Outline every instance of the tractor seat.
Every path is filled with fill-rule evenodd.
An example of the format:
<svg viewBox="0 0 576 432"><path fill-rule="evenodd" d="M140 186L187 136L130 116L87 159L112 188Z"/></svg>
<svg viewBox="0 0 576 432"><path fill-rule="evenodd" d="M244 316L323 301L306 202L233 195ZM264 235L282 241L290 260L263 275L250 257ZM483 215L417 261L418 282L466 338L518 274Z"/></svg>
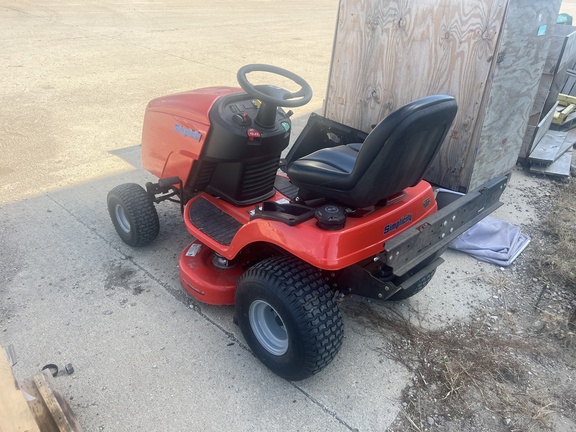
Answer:
<svg viewBox="0 0 576 432"><path fill-rule="evenodd" d="M291 163L286 170L291 182L299 188L298 196L305 201L320 198L352 208L363 208L383 203L387 198L400 192L407 187L414 186L421 181L425 172L437 153L443 142L457 112L457 104L453 97L446 95L434 95L414 101L395 111L385 118L369 133L364 142L344 145L318 150Z"/></svg>

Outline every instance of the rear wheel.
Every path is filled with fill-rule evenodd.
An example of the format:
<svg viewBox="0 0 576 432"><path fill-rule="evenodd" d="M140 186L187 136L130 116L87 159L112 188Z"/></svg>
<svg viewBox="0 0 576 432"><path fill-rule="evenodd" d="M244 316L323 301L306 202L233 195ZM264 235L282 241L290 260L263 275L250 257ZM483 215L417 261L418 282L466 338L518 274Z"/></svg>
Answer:
<svg viewBox="0 0 576 432"><path fill-rule="evenodd" d="M157 237L159 230L159 219L153 202L149 195L140 185L132 183L128 183L117 186L108 193L107 202L110 216L117 232L124 242L131 246L143 246L148 244Z"/></svg>
<svg viewBox="0 0 576 432"><path fill-rule="evenodd" d="M435 273L435 268L411 286L403 290L399 291L387 299L387 301L399 301L407 299L413 296L421 291L430 281Z"/></svg>
<svg viewBox="0 0 576 432"><path fill-rule="evenodd" d="M239 280L235 295L236 317L243 335L256 357L277 375L289 380L301 380L309 377L326 367L336 355L343 341L343 324L341 314L333 293L323 279L319 270L293 257L273 257L262 261L247 271Z"/></svg>

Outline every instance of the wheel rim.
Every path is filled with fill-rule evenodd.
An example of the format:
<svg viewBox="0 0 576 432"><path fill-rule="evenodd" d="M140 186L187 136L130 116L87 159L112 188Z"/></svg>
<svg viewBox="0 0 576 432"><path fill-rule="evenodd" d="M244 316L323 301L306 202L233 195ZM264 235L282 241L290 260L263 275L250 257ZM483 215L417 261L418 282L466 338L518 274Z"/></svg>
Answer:
<svg viewBox="0 0 576 432"><path fill-rule="evenodd" d="M288 339L288 335L283 321L275 309L266 302L261 300L256 300L250 305L249 312L249 320L253 332L260 344L264 348L273 355L280 356L287 352L289 343Z"/></svg>
<svg viewBox="0 0 576 432"><path fill-rule="evenodd" d="M116 204L115 209L115 216L119 226L124 233L129 233L131 228L130 223L128 219L124 210L123 206L119 204Z"/></svg>

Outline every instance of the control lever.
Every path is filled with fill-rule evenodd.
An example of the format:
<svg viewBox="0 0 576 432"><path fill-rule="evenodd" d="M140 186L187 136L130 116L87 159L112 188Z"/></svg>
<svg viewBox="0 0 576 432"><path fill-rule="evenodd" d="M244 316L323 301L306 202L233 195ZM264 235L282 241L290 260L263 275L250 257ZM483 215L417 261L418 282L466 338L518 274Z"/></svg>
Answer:
<svg viewBox="0 0 576 432"><path fill-rule="evenodd" d="M242 114L234 114L233 117L233 121L240 126L245 127L245 126L249 126L252 124L252 120L246 111Z"/></svg>

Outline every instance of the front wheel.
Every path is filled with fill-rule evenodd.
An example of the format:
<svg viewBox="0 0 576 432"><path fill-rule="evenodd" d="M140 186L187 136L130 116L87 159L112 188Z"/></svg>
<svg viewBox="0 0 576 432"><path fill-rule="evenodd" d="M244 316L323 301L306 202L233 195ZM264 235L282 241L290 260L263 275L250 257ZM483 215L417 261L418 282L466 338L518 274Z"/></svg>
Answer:
<svg viewBox="0 0 576 432"><path fill-rule="evenodd" d="M293 257L274 257L262 261L247 271L238 282L235 295L236 317L244 338L257 358L276 374L288 380L300 380L310 377L324 368L333 360L343 342L343 324L341 314L333 293L323 279L319 270Z"/></svg>
<svg viewBox="0 0 576 432"><path fill-rule="evenodd" d="M117 186L108 193L107 202L109 213L116 230L118 234L124 242L131 246L143 246L148 244L157 237L159 230L159 218L151 198L148 194L140 185L132 183L128 183Z"/></svg>

